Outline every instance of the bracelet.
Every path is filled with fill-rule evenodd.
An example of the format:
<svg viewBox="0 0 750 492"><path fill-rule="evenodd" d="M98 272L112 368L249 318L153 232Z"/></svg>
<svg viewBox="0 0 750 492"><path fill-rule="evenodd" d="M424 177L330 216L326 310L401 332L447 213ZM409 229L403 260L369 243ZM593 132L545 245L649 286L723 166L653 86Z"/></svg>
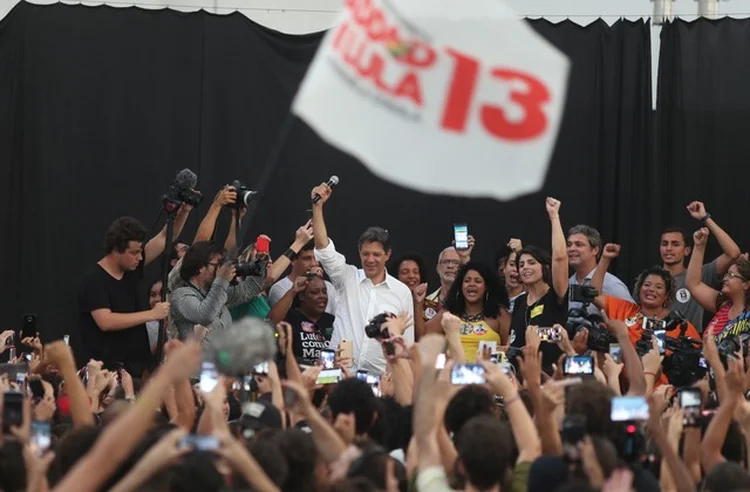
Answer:
<svg viewBox="0 0 750 492"><path fill-rule="evenodd" d="M644 375L653 376L655 380L656 378L656 374L652 372L648 372L644 371Z"/></svg>
<svg viewBox="0 0 750 492"><path fill-rule="evenodd" d="M516 394L507 400L504 400L503 404L504 408L509 406L513 403L517 401L520 401L520 395L521 394L517 393Z"/></svg>
<svg viewBox="0 0 750 492"><path fill-rule="evenodd" d="M711 214L709 213L708 212L705 216L700 219L700 222L705 224L706 221L712 218Z"/></svg>
<svg viewBox="0 0 750 492"><path fill-rule="evenodd" d="M284 256L291 260L295 258L294 257L299 253L295 252L290 246L283 254L283 256Z"/></svg>

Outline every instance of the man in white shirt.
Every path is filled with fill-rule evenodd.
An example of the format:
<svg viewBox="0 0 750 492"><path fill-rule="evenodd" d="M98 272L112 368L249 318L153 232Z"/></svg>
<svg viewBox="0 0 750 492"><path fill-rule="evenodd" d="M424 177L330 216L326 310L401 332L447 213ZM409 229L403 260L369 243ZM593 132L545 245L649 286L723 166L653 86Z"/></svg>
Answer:
<svg viewBox="0 0 750 492"><path fill-rule="evenodd" d="M342 340L353 340L353 371L362 370L375 373L383 373L387 364L379 341L367 337L364 328L373 317L385 311L396 314L407 313L413 320L413 302L411 292L407 286L387 273L386 264L391 255L387 230L372 226L360 236L358 248L362 269L347 264L344 256L337 252L333 243L328 236L323 211L324 205L331 195L331 189L325 182L312 190L311 197L321 197L313 206L313 231L316 257L330 278L338 293L333 334L329 346L335 349ZM410 343L414 341L414 328L410 325L403 334L405 340Z"/></svg>
<svg viewBox="0 0 750 492"><path fill-rule="evenodd" d="M597 266L598 257L601 251L602 243L599 231L587 225L576 225L569 230L567 241L567 252L569 265L576 272L569 278L569 285L589 285ZM632 297L626 285L618 278L610 273L606 273L603 284L602 294L619 298L631 302L635 302ZM583 305L578 302L569 302L569 309L579 308ZM592 303L588 308L589 313L598 313L598 309Z"/></svg>
<svg viewBox="0 0 750 492"><path fill-rule="evenodd" d="M304 276L313 270L318 267L314 251L314 242L312 240L295 255L291 259L292 269L289 275L280 280L271 287L268 297L269 303L273 306L291 289L296 278ZM335 315L336 298L337 298L335 287L329 282L325 280L328 296L328 303L325 311L330 314Z"/></svg>

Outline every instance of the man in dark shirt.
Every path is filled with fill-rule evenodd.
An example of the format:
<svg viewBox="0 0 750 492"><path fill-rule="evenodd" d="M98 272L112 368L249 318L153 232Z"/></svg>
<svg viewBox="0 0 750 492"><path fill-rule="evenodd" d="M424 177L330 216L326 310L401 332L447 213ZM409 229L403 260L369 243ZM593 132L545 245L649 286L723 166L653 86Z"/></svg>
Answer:
<svg viewBox="0 0 750 492"><path fill-rule="evenodd" d="M88 358L102 361L106 367L112 367L117 363L122 363L127 371L136 378L151 364L151 355L145 323L152 320L160 320L166 318L169 312L169 304L160 302L151 309L146 309L145 297L141 298L139 285L143 275L143 267L157 258L165 250L166 228L145 244L147 230L137 219L122 216L110 225L105 235L105 256L84 274L80 286L78 304L80 336L85 350L79 364L85 363ZM179 235L191 208L183 204L175 221L175 235Z"/></svg>

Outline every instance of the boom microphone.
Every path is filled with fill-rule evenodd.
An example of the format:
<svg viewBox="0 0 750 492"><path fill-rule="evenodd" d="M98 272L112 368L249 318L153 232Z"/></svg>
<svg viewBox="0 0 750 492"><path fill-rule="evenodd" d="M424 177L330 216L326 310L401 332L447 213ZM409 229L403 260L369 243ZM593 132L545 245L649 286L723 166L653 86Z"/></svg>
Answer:
<svg viewBox="0 0 750 492"><path fill-rule="evenodd" d="M179 171L174 180L174 186L181 190L189 190L195 188L197 182L197 178L196 174L189 169L186 168L180 171Z"/></svg>
<svg viewBox="0 0 750 492"><path fill-rule="evenodd" d="M232 324L230 328L213 334L210 338L206 352L206 359L214 362L218 371L229 377L241 377L249 373L254 366L262 362L274 360L277 349L274 329L271 324L258 318L247 317L237 322Z"/></svg>
<svg viewBox="0 0 750 492"><path fill-rule="evenodd" d="M334 175L329 178L327 184L330 188L334 188L339 182L339 180L338 176ZM312 203L314 204L318 202L321 198L319 194L315 193L312 199Z"/></svg>

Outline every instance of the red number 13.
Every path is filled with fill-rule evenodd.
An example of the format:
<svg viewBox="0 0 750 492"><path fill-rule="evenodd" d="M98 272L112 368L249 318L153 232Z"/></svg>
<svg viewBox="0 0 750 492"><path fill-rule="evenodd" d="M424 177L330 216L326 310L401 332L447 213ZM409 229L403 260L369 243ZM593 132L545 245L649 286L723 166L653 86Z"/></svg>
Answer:
<svg viewBox="0 0 750 492"><path fill-rule="evenodd" d="M539 81L528 75L508 69L495 68L490 73L492 77L509 83L515 80L521 80L528 88L527 92L512 91L510 95L511 100L522 107L524 111L524 118L518 122L509 121L505 107L483 104L480 108L481 121L485 129L495 137L511 140L526 140L535 138L541 135L547 127L548 121L541 107L550 100L549 90ZM441 124L444 128L461 133L465 132L480 71L479 61L459 52L448 49L447 53L455 58L455 67L448 94Z"/></svg>

